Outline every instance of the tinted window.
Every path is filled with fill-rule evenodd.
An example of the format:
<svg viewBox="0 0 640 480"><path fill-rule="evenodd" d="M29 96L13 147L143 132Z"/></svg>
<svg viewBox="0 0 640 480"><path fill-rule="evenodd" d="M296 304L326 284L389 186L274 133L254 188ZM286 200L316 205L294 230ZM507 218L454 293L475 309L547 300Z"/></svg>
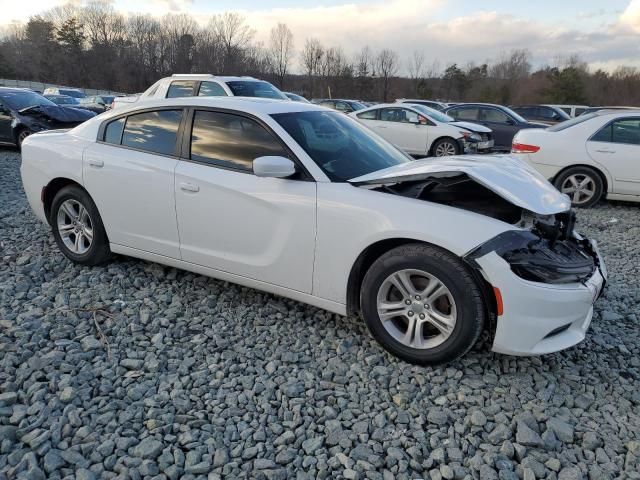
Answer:
<svg viewBox="0 0 640 480"><path fill-rule="evenodd" d="M509 118L506 114L496 109L490 108L482 108L481 111L481 118L486 121L491 122L502 123L506 123Z"/></svg>
<svg viewBox="0 0 640 480"><path fill-rule="evenodd" d="M255 158L263 156L288 156L286 150L266 129L256 122L248 118L232 114L206 111L196 111L193 125L191 145L191 159L231 168L248 171L252 171L252 163Z"/></svg>
<svg viewBox="0 0 640 480"><path fill-rule="evenodd" d="M591 139L592 141L609 142L624 144L640 145L640 119L621 119L613 122L603 128L594 135Z"/></svg>
<svg viewBox="0 0 640 480"><path fill-rule="evenodd" d="M456 119L461 120L478 120L479 114L479 109L476 107L471 107L469 108L460 108L452 110L447 112L447 114Z"/></svg>
<svg viewBox="0 0 640 480"><path fill-rule="evenodd" d="M257 97L270 98L288 100L288 98L281 92L268 82L252 80L254 81L230 81L226 83L233 93L234 96Z"/></svg>
<svg viewBox="0 0 640 480"><path fill-rule="evenodd" d="M188 97L193 96L193 90L195 85L195 81L175 81L171 83L166 96L168 98Z"/></svg>
<svg viewBox="0 0 640 480"><path fill-rule="evenodd" d="M122 138L122 145L157 153L168 155L173 155L175 151L177 133L180 123L182 115L182 110L159 110L161 111L148 112L132 115L127 118L126 125Z"/></svg>
<svg viewBox="0 0 640 480"><path fill-rule="evenodd" d="M110 122L107 126L105 130L104 137L104 141L108 143L116 144L120 145L126 118L123 117L117 120Z"/></svg>
<svg viewBox="0 0 640 480"><path fill-rule="evenodd" d="M344 181L386 168L413 160L395 147L349 116L337 112L321 111L307 111L277 114L271 115L305 151L332 181Z"/></svg>
<svg viewBox="0 0 640 480"><path fill-rule="evenodd" d="M364 120L376 120L377 116L378 109L373 109L375 110L371 110L358 114L357 117Z"/></svg>
<svg viewBox="0 0 640 480"><path fill-rule="evenodd" d="M198 96L227 96L227 94L223 87L217 83L213 82L202 82L200 85Z"/></svg>

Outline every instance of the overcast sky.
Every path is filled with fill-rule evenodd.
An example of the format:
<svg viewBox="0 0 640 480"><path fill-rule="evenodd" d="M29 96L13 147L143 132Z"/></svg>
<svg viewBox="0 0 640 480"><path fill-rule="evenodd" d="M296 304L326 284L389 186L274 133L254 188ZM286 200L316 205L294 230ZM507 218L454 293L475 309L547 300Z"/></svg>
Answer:
<svg viewBox="0 0 640 480"><path fill-rule="evenodd" d="M640 0L484 0L480 2L473 0L112 0L114 7L123 13L138 12L161 16L167 13L189 13L204 24L210 15L226 11L236 11L245 15L249 24L256 30L256 39L266 41L271 27L280 21L286 23L293 32L297 50L301 48L306 37L314 36L328 46L339 45L348 53L356 52L366 43L375 49L393 48L405 59L416 49L424 51L428 62L438 60L442 66L455 62L465 64L469 61L481 63L513 48L528 48L532 54L535 65L552 64L558 55L568 56L577 53L594 68L602 67L611 70L620 65L640 66ZM62 0L0 0L0 24L27 20L29 16L66 2Z"/></svg>

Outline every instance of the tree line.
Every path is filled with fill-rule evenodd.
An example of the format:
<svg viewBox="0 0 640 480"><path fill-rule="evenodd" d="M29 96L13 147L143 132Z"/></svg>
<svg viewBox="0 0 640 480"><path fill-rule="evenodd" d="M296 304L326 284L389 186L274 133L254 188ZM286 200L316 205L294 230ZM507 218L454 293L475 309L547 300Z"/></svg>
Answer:
<svg viewBox="0 0 640 480"><path fill-rule="evenodd" d="M212 16L206 24L199 24L189 14L168 14L161 18L140 14L126 16L116 11L108 1L97 0L83 6L68 4L51 9L29 19L26 24L10 24L0 35L0 78L13 78L89 88L106 89L131 93L143 91L157 79L176 73L206 73L254 76L268 80L285 90L295 91L308 97L335 97L390 101L399 97L440 99L446 101L477 101L507 104L540 103L560 103L602 105L640 105L640 71L635 68L622 66L611 72L600 70L592 71L577 57L558 58L549 66L533 70L529 51L522 49L512 50L490 61L463 64L426 62L426 52L417 50L404 59L396 51L387 48L377 51L367 46L355 53L348 53L340 46L325 45L316 38L305 38L297 49L292 32L283 22L273 26L267 44L256 41L255 34L241 14L229 12Z"/></svg>

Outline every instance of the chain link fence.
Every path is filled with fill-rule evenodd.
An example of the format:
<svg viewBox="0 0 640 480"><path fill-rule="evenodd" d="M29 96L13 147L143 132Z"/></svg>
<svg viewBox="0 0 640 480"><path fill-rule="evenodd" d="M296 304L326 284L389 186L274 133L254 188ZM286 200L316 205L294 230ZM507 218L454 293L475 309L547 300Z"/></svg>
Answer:
<svg viewBox="0 0 640 480"><path fill-rule="evenodd" d="M0 79L0 87L26 88L35 90L41 93L47 88L52 87L58 87L62 88L66 86L47 83L31 81L7 79ZM77 88L80 90L84 91L87 96L94 95L122 95L122 93L109 90L92 89L73 87L67 85L66 88Z"/></svg>

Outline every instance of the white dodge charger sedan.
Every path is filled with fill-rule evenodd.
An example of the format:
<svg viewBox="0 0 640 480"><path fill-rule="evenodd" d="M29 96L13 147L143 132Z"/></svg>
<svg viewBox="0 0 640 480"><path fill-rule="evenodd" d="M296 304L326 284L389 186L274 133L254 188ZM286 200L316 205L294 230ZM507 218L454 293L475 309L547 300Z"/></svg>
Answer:
<svg viewBox="0 0 640 480"><path fill-rule="evenodd" d="M70 260L87 266L106 262L112 253L129 255L282 295L343 315L360 313L374 336L386 349L407 361L424 364L450 361L469 351L485 328L491 330L493 351L511 354L542 354L572 346L584 338L607 273L594 243L576 233L569 200L526 164L508 157L453 158L415 161L352 118L316 105L263 99L199 97L152 101L108 112L69 131L34 134L23 143L22 180L31 207L41 220L51 225L57 245Z"/></svg>
<svg viewBox="0 0 640 480"><path fill-rule="evenodd" d="M512 152L526 158L537 170L554 183L559 190L569 196L574 206L588 207L598 202L602 198L617 200L640 202L640 109L634 110L606 110L585 114L545 129L531 129L519 131L513 139Z"/></svg>
<svg viewBox="0 0 640 480"><path fill-rule="evenodd" d="M350 114L382 137L407 153L419 157L434 156L439 157L456 155L469 152L486 152L493 148L492 130L482 125L459 121L441 112L419 104L396 103L394 104L379 104Z"/></svg>

